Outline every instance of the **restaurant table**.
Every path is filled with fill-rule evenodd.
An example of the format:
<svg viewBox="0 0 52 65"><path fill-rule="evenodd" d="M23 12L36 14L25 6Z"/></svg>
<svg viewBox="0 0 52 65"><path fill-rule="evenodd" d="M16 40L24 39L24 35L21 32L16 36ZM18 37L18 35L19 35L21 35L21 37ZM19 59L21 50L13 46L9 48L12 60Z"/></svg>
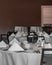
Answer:
<svg viewBox="0 0 52 65"><path fill-rule="evenodd" d="M14 52L4 51L0 51L0 65L40 65L41 59L41 53L29 52Z"/></svg>

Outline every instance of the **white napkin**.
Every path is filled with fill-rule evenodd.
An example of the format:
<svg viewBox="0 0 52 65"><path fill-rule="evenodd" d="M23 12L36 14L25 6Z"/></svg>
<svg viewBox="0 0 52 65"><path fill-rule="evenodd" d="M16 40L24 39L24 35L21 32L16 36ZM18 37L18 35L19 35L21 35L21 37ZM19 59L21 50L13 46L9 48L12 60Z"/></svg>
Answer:
<svg viewBox="0 0 52 65"><path fill-rule="evenodd" d="M37 42L38 44L40 40L41 42L43 38L38 38Z"/></svg>
<svg viewBox="0 0 52 65"><path fill-rule="evenodd" d="M15 34L13 33L9 36L15 36Z"/></svg>
<svg viewBox="0 0 52 65"><path fill-rule="evenodd" d="M49 37L49 35L45 32L43 32L43 36L45 37Z"/></svg>
<svg viewBox="0 0 52 65"><path fill-rule="evenodd" d="M15 34L13 32L9 37L9 41L11 41L15 36Z"/></svg>
<svg viewBox="0 0 52 65"><path fill-rule="evenodd" d="M45 41L48 42L50 42L50 36L45 32L43 32L43 36L45 37Z"/></svg>
<svg viewBox="0 0 52 65"><path fill-rule="evenodd" d="M1 41L0 44L0 48L8 47L8 45L3 41Z"/></svg>
<svg viewBox="0 0 52 65"><path fill-rule="evenodd" d="M10 51L24 51L24 50L20 45L15 42L14 42L12 46L7 50Z"/></svg>
<svg viewBox="0 0 52 65"><path fill-rule="evenodd" d="M39 31L38 36L43 36L43 34L44 33L40 32Z"/></svg>
<svg viewBox="0 0 52 65"><path fill-rule="evenodd" d="M16 37L21 37L22 36L21 32L18 31L15 36Z"/></svg>
<svg viewBox="0 0 52 65"><path fill-rule="evenodd" d="M15 37L13 40L8 43L11 45L15 44L13 43L15 42L20 45L20 43Z"/></svg>

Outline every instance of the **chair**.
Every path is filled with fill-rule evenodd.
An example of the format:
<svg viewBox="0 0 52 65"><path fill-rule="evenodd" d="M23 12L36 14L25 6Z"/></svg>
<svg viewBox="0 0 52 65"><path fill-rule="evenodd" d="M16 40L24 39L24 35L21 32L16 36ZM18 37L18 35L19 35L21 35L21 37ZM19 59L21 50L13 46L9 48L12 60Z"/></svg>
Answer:
<svg viewBox="0 0 52 65"><path fill-rule="evenodd" d="M2 40L5 41L8 45L8 41L7 34L1 34L1 42Z"/></svg>
<svg viewBox="0 0 52 65"><path fill-rule="evenodd" d="M48 53L51 52L52 52L52 48L48 49L47 47L46 49L42 49L42 56L41 61L41 65L52 65L52 53ZM46 52L46 53L45 54L45 52Z"/></svg>

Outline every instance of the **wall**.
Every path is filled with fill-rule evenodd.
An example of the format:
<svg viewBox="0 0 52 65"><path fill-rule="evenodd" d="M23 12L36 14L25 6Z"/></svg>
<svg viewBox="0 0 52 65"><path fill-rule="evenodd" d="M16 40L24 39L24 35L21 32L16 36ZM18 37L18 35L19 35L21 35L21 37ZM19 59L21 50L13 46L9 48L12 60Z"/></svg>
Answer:
<svg viewBox="0 0 52 65"><path fill-rule="evenodd" d="M52 0L41 0L41 5L52 5Z"/></svg>
<svg viewBox="0 0 52 65"><path fill-rule="evenodd" d="M52 4L51 2L52 0L46 0L48 1L42 0L0 0L0 33L5 33L9 30L12 30L16 25L25 26L38 25L40 26L41 24L41 5L44 4Z"/></svg>
<svg viewBox="0 0 52 65"><path fill-rule="evenodd" d="M18 25L23 26L38 25L40 25L40 17L41 19L40 14L41 13L40 10L41 12L40 7L41 9L40 5L40 1L36 0L0 0L0 33L4 33L8 31L9 30L13 29L14 27L14 26ZM38 22L38 23L37 24L37 22Z"/></svg>

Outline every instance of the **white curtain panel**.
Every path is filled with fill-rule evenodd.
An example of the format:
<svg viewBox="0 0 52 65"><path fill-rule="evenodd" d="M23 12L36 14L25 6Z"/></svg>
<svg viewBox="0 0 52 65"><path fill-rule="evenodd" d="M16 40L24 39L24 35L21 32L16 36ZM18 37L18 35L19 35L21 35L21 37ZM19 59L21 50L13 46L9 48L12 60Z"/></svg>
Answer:
<svg viewBox="0 0 52 65"><path fill-rule="evenodd" d="M15 29L13 30L17 31L21 31L21 28L23 27L19 26L15 26Z"/></svg>
<svg viewBox="0 0 52 65"><path fill-rule="evenodd" d="M42 31L42 28L38 26L31 26L30 29L30 31L33 31L37 33L38 32Z"/></svg>
<svg viewBox="0 0 52 65"><path fill-rule="evenodd" d="M36 26L31 26L30 29L30 31L32 31L36 32Z"/></svg>
<svg viewBox="0 0 52 65"><path fill-rule="evenodd" d="M15 26L15 30L14 28L15 31L27 32L27 27L21 26Z"/></svg>

